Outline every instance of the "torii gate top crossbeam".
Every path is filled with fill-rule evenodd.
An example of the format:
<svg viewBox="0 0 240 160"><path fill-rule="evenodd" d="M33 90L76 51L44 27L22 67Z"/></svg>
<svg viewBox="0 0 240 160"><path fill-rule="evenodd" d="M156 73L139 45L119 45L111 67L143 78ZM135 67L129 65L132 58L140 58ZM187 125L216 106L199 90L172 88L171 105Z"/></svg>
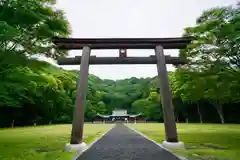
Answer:
<svg viewBox="0 0 240 160"><path fill-rule="evenodd" d="M85 46L89 46L92 49L122 49L120 48L127 49L155 49L156 46L160 45L165 49L182 49L186 47L192 40L192 37L179 37L175 38L54 38L53 42L56 44L59 49L70 49L68 50L75 49L82 49L84 45Z"/></svg>

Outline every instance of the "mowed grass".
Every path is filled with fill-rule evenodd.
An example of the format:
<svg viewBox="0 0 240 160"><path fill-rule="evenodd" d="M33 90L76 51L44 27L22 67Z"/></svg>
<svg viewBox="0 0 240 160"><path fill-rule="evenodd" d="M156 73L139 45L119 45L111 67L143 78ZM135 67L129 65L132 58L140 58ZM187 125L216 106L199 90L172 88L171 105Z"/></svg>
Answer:
<svg viewBox="0 0 240 160"><path fill-rule="evenodd" d="M178 154L186 156L191 160L191 158L195 159L195 158L203 160L216 160L214 159L221 160L240 160L240 125L228 124L223 124L225 125L219 124L177 124L179 139L185 143L187 150L172 150ZM131 127L137 130L159 143L161 143L165 138L164 124L155 123L157 124L150 123L148 124L141 123L143 124L130 124L130 128Z"/></svg>
<svg viewBox="0 0 240 160"><path fill-rule="evenodd" d="M8 129L0 129L0 160L69 160L73 158L76 154L76 152L68 153L70 152L63 152L64 147L65 143L69 142L71 131L71 125L53 125L49 126L28 127ZM110 129L112 128L113 124L84 124L84 139L85 143L90 143ZM45 150L49 152L42 152L38 150Z"/></svg>

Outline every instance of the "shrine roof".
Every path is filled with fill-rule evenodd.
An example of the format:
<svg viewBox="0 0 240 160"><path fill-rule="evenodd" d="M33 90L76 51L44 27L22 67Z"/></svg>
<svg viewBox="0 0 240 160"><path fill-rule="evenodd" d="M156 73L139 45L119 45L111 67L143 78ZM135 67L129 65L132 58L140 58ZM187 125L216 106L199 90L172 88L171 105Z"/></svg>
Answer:
<svg viewBox="0 0 240 160"><path fill-rule="evenodd" d="M104 118L117 117L129 117L134 118L142 115L142 113L138 114L117 114L107 115L97 114L97 116Z"/></svg>

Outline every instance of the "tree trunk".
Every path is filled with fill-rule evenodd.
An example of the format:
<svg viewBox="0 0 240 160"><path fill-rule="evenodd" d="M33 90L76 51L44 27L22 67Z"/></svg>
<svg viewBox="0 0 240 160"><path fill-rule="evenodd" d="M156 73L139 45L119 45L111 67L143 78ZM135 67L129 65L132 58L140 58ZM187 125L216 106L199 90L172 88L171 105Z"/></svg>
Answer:
<svg viewBox="0 0 240 160"><path fill-rule="evenodd" d="M226 123L225 122L223 113L222 108L223 108L222 105L218 105L217 107L216 105L216 109L220 118L222 124Z"/></svg>
<svg viewBox="0 0 240 160"><path fill-rule="evenodd" d="M211 101L209 102L215 107L220 118L222 124L226 123L225 122L223 112L223 106L219 103L215 102L211 102Z"/></svg>
<svg viewBox="0 0 240 160"><path fill-rule="evenodd" d="M202 116L201 112L200 111L199 103L197 101L197 108L200 121L200 123L203 123Z"/></svg>
<svg viewBox="0 0 240 160"><path fill-rule="evenodd" d="M186 116L185 121L186 119L186 123L188 123L188 118Z"/></svg>
<svg viewBox="0 0 240 160"><path fill-rule="evenodd" d="M176 122L179 123L179 117L177 113L176 116Z"/></svg>
<svg viewBox="0 0 240 160"><path fill-rule="evenodd" d="M13 119L11 126L11 128L14 128L15 119L14 121Z"/></svg>

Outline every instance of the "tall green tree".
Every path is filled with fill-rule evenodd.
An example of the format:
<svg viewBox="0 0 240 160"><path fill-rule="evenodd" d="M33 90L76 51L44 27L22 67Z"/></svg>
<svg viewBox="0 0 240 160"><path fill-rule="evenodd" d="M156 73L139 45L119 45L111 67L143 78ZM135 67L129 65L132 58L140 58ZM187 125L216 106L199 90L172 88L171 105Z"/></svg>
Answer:
<svg viewBox="0 0 240 160"><path fill-rule="evenodd" d="M64 16L63 11L54 8L56 1L54 0L2 0L0 3L0 52L6 52L13 51L22 54L29 55L42 54L49 57L55 58L60 55L64 55L67 53L53 48L52 38L55 36L60 36L67 37L70 33L70 28L68 22Z"/></svg>
<svg viewBox="0 0 240 160"><path fill-rule="evenodd" d="M187 67L197 71L223 71L221 70L227 71L231 73L235 73L238 68L239 70L240 50L239 52L240 44L240 5L229 7L223 7L215 8L205 11L196 21L196 26L187 28L186 27L184 35L187 36L192 36L196 39L185 49L181 51L180 55L186 57L190 60L190 64L192 64Z"/></svg>
<svg viewBox="0 0 240 160"><path fill-rule="evenodd" d="M196 21L196 26L187 28L186 27L184 36L191 36L195 37L194 41L185 49L180 52L181 56L189 59L189 64L182 67L192 78L188 79L188 82L184 84L185 89L184 98L188 95L191 96L185 99L190 99L196 101L203 98L208 99L211 104L216 108L217 113L218 113L222 123L224 123L223 109L223 105L232 101L233 103L235 95L239 95L238 91L230 91L233 85L229 83L229 79L238 79L238 77L240 54L239 50L240 46L240 34L239 30L240 22L240 10L239 5L229 7L220 7L211 9L204 12ZM191 94L192 90L200 94L196 98L196 94ZM234 87L239 87L239 84Z"/></svg>

